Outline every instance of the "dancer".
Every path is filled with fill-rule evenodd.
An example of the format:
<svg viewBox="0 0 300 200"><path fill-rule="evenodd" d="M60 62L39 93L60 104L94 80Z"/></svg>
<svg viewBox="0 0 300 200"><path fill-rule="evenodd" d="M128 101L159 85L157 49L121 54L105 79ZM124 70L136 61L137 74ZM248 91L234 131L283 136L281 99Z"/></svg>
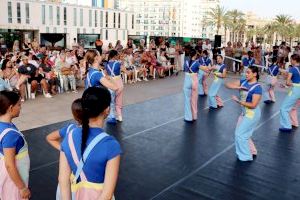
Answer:
<svg viewBox="0 0 300 200"><path fill-rule="evenodd" d="M77 127L71 131L63 142L61 146L59 169L59 182L62 199L107 199L112 199L118 176L121 150L119 143L111 136L110 136L103 131L104 122L109 113L109 107L111 99L110 92L105 88L90 87L84 91L82 98L82 107L83 111L82 128ZM70 183L71 173L73 175ZM72 192L72 198L71 197L71 190Z"/></svg>
<svg viewBox="0 0 300 200"><path fill-rule="evenodd" d="M255 65L255 59L253 57L254 55L252 51L248 51L247 55L242 59L242 70L243 68L242 72L243 71L241 75L241 80L245 80L246 78L246 74L247 68L253 65L254 63Z"/></svg>
<svg viewBox="0 0 300 200"><path fill-rule="evenodd" d="M262 87L258 82L259 76L258 67L250 66L246 71L246 80L242 80L234 82L227 83L226 86L231 89L236 89L240 90L240 100L237 96L232 96L232 99L238 103L242 106L242 113L239 118L235 131L235 143L236 153L240 161L253 161L253 156L257 156L257 151L255 146L251 138L254 131L260 119L261 115L261 111L259 107L259 103L261 99L262 93Z"/></svg>
<svg viewBox="0 0 300 200"><path fill-rule="evenodd" d="M268 104L273 103L275 103L276 100L274 91L277 81L277 76L279 73L279 68L277 64L277 58L275 57L272 58L272 63L268 68L268 74L267 76L265 85L264 90L264 103Z"/></svg>
<svg viewBox="0 0 300 200"><path fill-rule="evenodd" d="M192 122L197 119L197 110L198 90L198 80L197 75L200 67L201 70L208 71L208 67L203 66L202 67L197 59L197 55L196 50L192 49L191 49L189 54L190 58L186 60L184 64L185 72L185 77L183 90L185 98L185 109L184 120L187 122Z"/></svg>
<svg viewBox="0 0 300 200"><path fill-rule="evenodd" d="M217 95L218 92L226 77L227 73L226 66L223 62L223 58L221 55L217 55L216 61L217 59L217 65L216 65L210 68L213 70L214 70L214 79L211 86L210 87L208 93L209 98L208 99L208 104L210 109L216 109L219 107L223 107L223 102L220 96Z"/></svg>
<svg viewBox="0 0 300 200"><path fill-rule="evenodd" d="M121 66L121 63L117 60L118 58L118 52L115 50L111 50L108 57L108 62L105 67L107 74L113 79L115 84L117 85L117 89L116 91L110 90L112 98L110 108L110 114L107 121L108 123L115 124L116 120L122 122L122 113L123 95L123 91L124 87L122 78L121 77L121 71L127 73L127 72L124 66ZM116 111L117 117L116 119L115 115L115 111Z"/></svg>
<svg viewBox="0 0 300 200"><path fill-rule="evenodd" d="M13 200L30 199L31 193L28 187L29 176L30 162L27 143L23 135L12 122L12 118L13 119L19 116L21 108L21 99L18 93L7 91L2 91L0 94L0 200Z"/></svg>
<svg viewBox="0 0 300 200"><path fill-rule="evenodd" d="M198 92L199 96L206 96L208 92L207 79L207 75L204 71L200 69L198 73L198 82L199 80L198 88ZM203 52L203 56L199 58L199 61L200 65L208 67L210 67L211 63L211 59L209 58L209 54L207 50L204 50Z"/></svg>
<svg viewBox="0 0 300 200"><path fill-rule="evenodd" d="M295 54L291 56L291 65L293 65L289 68L288 77L287 75L286 85L291 87L288 93L281 106L280 111L280 122L281 128L278 129L282 132L291 132L292 130L292 126L290 116L289 114L293 107L296 103L300 97L300 55Z"/></svg>

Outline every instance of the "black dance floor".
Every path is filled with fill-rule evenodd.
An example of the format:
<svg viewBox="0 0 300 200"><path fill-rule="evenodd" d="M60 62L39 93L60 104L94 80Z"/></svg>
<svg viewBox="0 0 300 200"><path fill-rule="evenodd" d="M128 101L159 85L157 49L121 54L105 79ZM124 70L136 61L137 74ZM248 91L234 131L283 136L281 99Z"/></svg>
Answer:
<svg viewBox="0 0 300 200"><path fill-rule="evenodd" d="M300 128L291 134L278 133L279 123L279 108L285 94L277 93L277 103L269 106L261 104L262 112L262 117L253 138L258 150L258 157L251 163L244 163L237 161L234 150L234 131L237 119L240 113L240 107L234 102L229 97L237 92L222 88L221 95L225 101L225 108L215 111L208 111L205 98L199 98L199 120L192 124L186 124L183 120L183 94L177 94L147 101L142 103L128 106L124 108L124 122L115 126L107 126L106 130L120 141L124 153L122 156L120 173L115 195L117 200L200 200L204 199L219 200L300 200ZM68 122L63 122L24 132L30 148L31 163L30 184L33 200L54 200L57 183L58 165L58 152L49 146L45 141L45 137L48 133L61 127Z"/></svg>

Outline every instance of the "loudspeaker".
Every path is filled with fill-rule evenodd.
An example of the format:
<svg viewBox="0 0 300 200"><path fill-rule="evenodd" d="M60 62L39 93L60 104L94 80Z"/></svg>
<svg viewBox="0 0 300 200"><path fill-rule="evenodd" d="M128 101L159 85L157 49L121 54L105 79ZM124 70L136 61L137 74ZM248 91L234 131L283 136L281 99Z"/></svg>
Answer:
<svg viewBox="0 0 300 200"><path fill-rule="evenodd" d="M222 39L221 35L215 35L214 47L221 47L221 37Z"/></svg>

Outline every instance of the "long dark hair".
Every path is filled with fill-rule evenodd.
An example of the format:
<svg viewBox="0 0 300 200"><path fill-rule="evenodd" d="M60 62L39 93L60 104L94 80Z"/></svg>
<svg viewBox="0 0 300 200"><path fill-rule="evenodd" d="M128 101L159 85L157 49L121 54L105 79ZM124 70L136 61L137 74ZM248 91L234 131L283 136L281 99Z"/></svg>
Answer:
<svg viewBox="0 0 300 200"><path fill-rule="evenodd" d="M98 55L97 51L93 49L89 49L89 51L88 49L85 55L85 59L87 63L86 64L85 76L88 72L89 66L90 65L92 65L95 61L96 56Z"/></svg>
<svg viewBox="0 0 300 200"><path fill-rule="evenodd" d="M12 106L16 105L20 99L20 95L18 93L11 91L1 91L0 94L0 116L6 114L9 107Z"/></svg>
<svg viewBox="0 0 300 200"><path fill-rule="evenodd" d="M94 118L100 115L105 109L109 107L111 101L111 97L110 93L107 88L99 87L89 87L89 88L85 90L82 96L81 100L83 113L82 114L82 135L81 152L82 156L86 146L86 144L89 132L89 120L90 118Z"/></svg>
<svg viewBox="0 0 300 200"><path fill-rule="evenodd" d="M109 61L113 58L118 55L118 52L115 50L111 50L109 53L108 57L108 61Z"/></svg>
<svg viewBox="0 0 300 200"><path fill-rule="evenodd" d="M247 68L250 69L252 73L256 73L257 75L256 77L258 81L259 79L259 71L258 67L254 66L251 66Z"/></svg>

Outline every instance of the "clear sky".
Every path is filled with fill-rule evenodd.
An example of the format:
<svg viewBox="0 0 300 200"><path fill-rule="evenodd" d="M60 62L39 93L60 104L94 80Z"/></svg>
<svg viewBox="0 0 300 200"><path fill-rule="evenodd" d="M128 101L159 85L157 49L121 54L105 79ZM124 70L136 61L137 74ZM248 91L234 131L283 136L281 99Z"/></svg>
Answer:
<svg viewBox="0 0 300 200"><path fill-rule="evenodd" d="M249 11L256 13L259 17L275 18L273 17L279 14L285 14L289 15L294 19L298 21L300 21L300 0L221 0L221 5L228 9L236 9L240 10L244 12Z"/></svg>

